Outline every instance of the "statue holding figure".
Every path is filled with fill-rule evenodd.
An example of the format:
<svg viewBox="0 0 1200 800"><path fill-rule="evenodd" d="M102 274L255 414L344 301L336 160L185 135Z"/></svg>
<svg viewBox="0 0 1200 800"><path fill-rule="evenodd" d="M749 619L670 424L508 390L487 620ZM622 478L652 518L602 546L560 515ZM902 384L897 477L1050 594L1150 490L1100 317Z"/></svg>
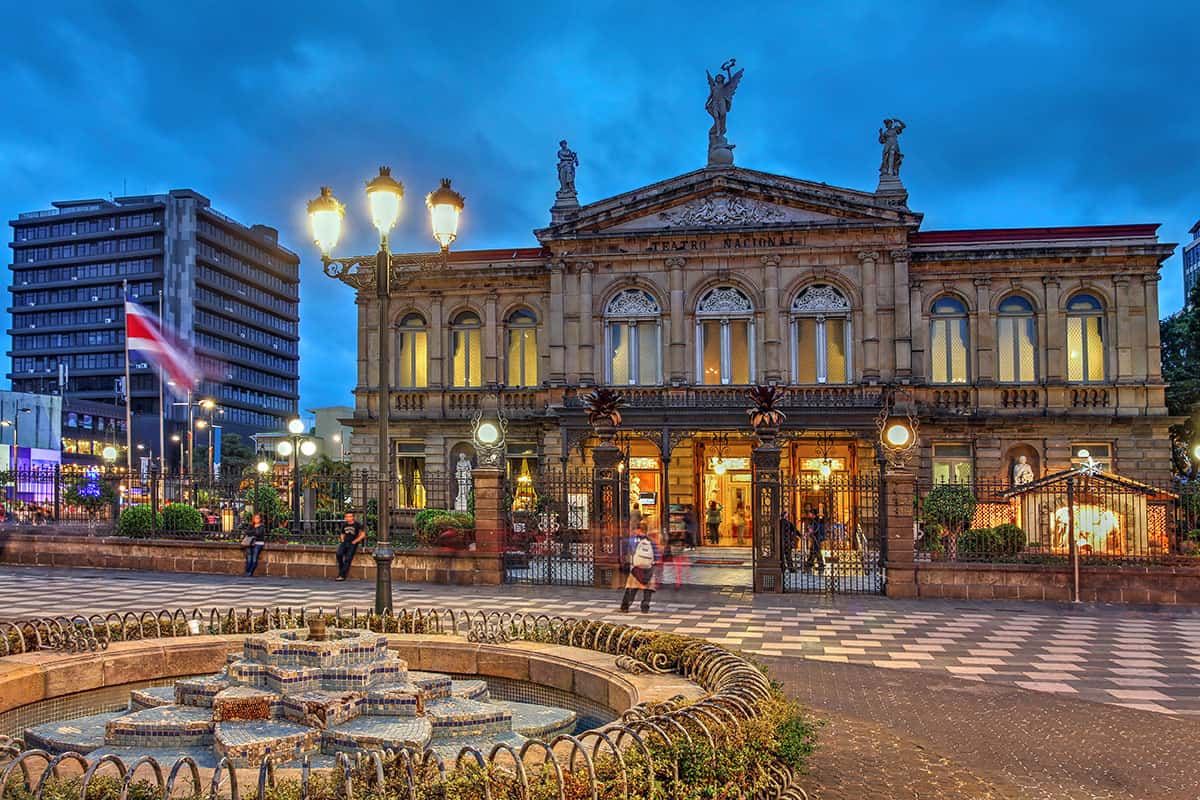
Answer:
<svg viewBox="0 0 1200 800"><path fill-rule="evenodd" d="M733 161L732 153L733 145L729 145L726 138L727 128L727 115L731 109L732 101L744 73L744 68L733 72L736 60L731 58L721 65L721 69L715 77L706 70L709 88L709 94L705 104L706 111L714 120L709 132L709 165L731 165Z"/></svg>
<svg viewBox="0 0 1200 800"><path fill-rule="evenodd" d="M883 149L880 170L880 175L898 179L903 156L899 148L898 137L906 127L905 123L898 119L884 119L884 128L879 129L879 143L883 145Z"/></svg>
<svg viewBox="0 0 1200 800"><path fill-rule="evenodd" d="M568 143L565 139L560 141L560 146L557 154L558 158L557 172L560 183L559 195L564 195L568 194L572 195L576 194L575 183L575 176L579 161L576 153L568 147Z"/></svg>
<svg viewBox="0 0 1200 800"><path fill-rule="evenodd" d="M473 468L469 457L464 453L460 451L455 468L455 473L457 488L454 504L454 510L458 512L469 512L469 497L473 484Z"/></svg>
<svg viewBox="0 0 1200 800"><path fill-rule="evenodd" d="M1014 486L1022 486L1033 482L1035 478L1032 468L1025 455L1020 455L1017 459L1012 468L1012 482Z"/></svg>

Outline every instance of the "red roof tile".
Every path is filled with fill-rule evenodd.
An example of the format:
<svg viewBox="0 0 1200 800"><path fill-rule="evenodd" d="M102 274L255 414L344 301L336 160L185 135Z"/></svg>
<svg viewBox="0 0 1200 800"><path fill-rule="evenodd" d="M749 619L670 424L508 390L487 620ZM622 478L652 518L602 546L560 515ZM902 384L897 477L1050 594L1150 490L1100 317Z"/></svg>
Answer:
<svg viewBox="0 0 1200 800"><path fill-rule="evenodd" d="M1128 224L1124 225L1112 225L995 229L979 229L928 231L915 233L911 239L911 244L966 244L996 242L1102 239L1113 238L1150 238L1155 236L1160 224Z"/></svg>

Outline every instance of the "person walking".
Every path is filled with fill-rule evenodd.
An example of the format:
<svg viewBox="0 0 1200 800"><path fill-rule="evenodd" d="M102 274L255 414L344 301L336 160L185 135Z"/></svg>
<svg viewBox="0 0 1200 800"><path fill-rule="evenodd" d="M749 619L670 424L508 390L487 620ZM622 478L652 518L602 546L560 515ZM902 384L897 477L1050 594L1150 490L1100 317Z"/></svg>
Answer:
<svg viewBox="0 0 1200 800"><path fill-rule="evenodd" d="M364 526L356 520L353 512L347 512L344 517L341 538L336 554L338 570L338 575L335 580L340 581L346 580L353 561L360 544L366 539L366 531Z"/></svg>
<svg viewBox="0 0 1200 800"><path fill-rule="evenodd" d="M710 500L705 516L705 520L708 540L710 544L716 545L719 541L719 530L722 519L721 508L716 500Z"/></svg>
<svg viewBox="0 0 1200 800"><path fill-rule="evenodd" d="M791 572L796 572L795 559L795 550L799 533L795 525L790 519L787 510L781 512L780 519L780 545L784 570Z"/></svg>
<svg viewBox="0 0 1200 800"><path fill-rule="evenodd" d="M257 569L261 553L266 543L266 531L262 521L262 514L254 513L242 539L242 545L245 557L245 577L252 577Z"/></svg>
<svg viewBox="0 0 1200 800"><path fill-rule="evenodd" d="M826 536L825 521L815 508L810 508L808 513L807 530L810 546L810 550L802 571L809 572L816 566L820 574L824 573L825 566L822 551L822 546Z"/></svg>
<svg viewBox="0 0 1200 800"><path fill-rule="evenodd" d="M699 537L698 522L694 507L690 504L685 504L683 514L683 521L685 532L686 549L694 549L700 545Z"/></svg>
<svg viewBox="0 0 1200 800"><path fill-rule="evenodd" d="M739 499L732 516L732 530L737 546L744 546L743 540L746 532L747 521L744 504Z"/></svg>
<svg viewBox="0 0 1200 800"><path fill-rule="evenodd" d="M639 590L642 591L641 612L649 613L651 600L655 587L655 568L660 559L656 547L644 529L638 529L632 551L629 574L627 578L620 608L621 613L627 612Z"/></svg>
<svg viewBox="0 0 1200 800"><path fill-rule="evenodd" d="M690 565L690 559L686 554L688 537L686 529L673 529L668 530L668 541L663 556L664 561L671 564L673 568L674 585L676 589L681 588L684 577L689 571Z"/></svg>

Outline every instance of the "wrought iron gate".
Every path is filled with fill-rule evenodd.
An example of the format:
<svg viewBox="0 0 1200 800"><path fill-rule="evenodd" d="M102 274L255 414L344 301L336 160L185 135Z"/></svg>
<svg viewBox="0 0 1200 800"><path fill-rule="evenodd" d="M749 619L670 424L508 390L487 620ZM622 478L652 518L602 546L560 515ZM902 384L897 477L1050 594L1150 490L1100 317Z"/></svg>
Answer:
<svg viewBox="0 0 1200 800"><path fill-rule="evenodd" d="M781 507L798 531L794 543L783 542L784 587L787 592L845 594L877 594L883 592L885 583L882 513L878 478L871 476L844 476L836 474L826 478L816 473L784 477L782 488Z"/></svg>
<svg viewBox="0 0 1200 800"><path fill-rule="evenodd" d="M593 476L590 470L548 470L543 472L514 474L507 479L504 503L507 521L502 553L505 583L592 586L595 579L595 542L591 531L594 513L592 502Z"/></svg>

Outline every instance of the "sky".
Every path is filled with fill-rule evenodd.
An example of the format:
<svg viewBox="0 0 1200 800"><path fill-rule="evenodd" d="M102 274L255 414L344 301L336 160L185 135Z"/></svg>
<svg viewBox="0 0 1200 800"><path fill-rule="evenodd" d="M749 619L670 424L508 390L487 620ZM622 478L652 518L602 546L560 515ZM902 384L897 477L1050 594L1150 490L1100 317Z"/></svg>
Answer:
<svg viewBox="0 0 1200 800"><path fill-rule="evenodd" d="M1195 12L1191 2L746 2L372 2L138 3L108 2L2 3L0 85L9 113L0 128L0 211L6 220L58 200L194 188L239 222L272 224L301 261L301 408L351 403L355 364L355 310L351 290L324 276L306 227L304 204L327 183L347 205L348 230L340 254L373 252L376 245L361 188L383 163L407 186L404 216L392 238L394 250L432 250L423 196L447 176L467 199L457 249L536 246L531 230L547 225L556 188L556 143L565 137L580 157L577 187L583 204L700 168L707 154L706 71L733 57L746 70L728 121L738 166L871 191L877 181L880 119L898 116L909 125L901 138L910 208L925 213L923 229L1161 222L1160 241L1184 243L1200 213L1200 60L1194 56ZM1164 264L1159 303L1165 316L1183 302L1179 253Z"/></svg>

